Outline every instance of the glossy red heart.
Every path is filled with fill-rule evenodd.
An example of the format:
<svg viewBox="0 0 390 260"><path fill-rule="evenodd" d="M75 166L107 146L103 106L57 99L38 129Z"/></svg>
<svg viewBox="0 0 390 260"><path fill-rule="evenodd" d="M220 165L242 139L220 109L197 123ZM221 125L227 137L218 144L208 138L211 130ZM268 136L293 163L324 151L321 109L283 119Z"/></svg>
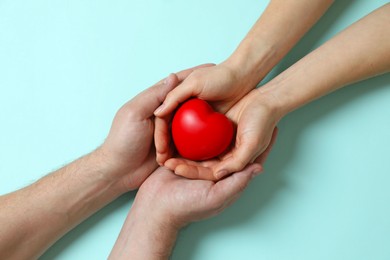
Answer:
<svg viewBox="0 0 390 260"><path fill-rule="evenodd" d="M232 141L234 130L233 123L223 114L215 112L211 106L206 101L196 98L187 101L179 107L174 116L172 123L172 137L177 150L182 157L185 158L196 161L205 160L218 156L226 150Z"/></svg>

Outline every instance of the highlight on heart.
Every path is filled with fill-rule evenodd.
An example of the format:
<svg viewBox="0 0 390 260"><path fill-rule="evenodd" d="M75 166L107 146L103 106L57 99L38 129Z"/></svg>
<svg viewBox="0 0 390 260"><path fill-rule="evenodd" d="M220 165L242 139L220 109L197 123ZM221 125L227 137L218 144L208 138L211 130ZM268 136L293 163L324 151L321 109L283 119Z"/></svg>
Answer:
<svg viewBox="0 0 390 260"><path fill-rule="evenodd" d="M173 118L172 125L172 135L175 146L179 154L184 158L197 161L206 160L216 157L225 151L232 142L234 130L233 123L224 115L214 111L212 107L205 101L198 98L192 98L181 105L176 112Z"/></svg>

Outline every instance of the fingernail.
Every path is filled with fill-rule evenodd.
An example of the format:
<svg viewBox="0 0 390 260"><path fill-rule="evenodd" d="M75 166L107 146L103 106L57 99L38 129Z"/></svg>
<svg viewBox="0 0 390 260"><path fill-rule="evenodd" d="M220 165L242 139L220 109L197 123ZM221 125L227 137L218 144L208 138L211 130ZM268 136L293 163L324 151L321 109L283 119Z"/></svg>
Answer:
<svg viewBox="0 0 390 260"><path fill-rule="evenodd" d="M155 115L157 115L162 112L165 108L165 104L164 103L158 107L154 112Z"/></svg>

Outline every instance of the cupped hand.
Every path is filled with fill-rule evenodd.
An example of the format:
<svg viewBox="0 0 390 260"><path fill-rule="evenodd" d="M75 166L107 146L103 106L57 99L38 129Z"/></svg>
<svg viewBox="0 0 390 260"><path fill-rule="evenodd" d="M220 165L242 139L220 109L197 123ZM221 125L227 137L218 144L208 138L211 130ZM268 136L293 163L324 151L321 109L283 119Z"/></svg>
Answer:
<svg viewBox="0 0 390 260"><path fill-rule="evenodd" d="M234 172L242 170L247 164L255 162L263 164L271 149L276 139L277 133L276 125L281 117L275 108L271 105L270 98L263 95L260 88L252 91L229 110L226 114L231 120L237 124L236 138L234 145L229 151L218 158L212 160L197 162L180 158L173 158L169 159L165 162L165 166L172 170L177 174L192 179L199 179L218 180Z"/></svg>
<svg viewBox="0 0 390 260"><path fill-rule="evenodd" d="M162 80L144 91L122 106L116 114L114 119L108 136L102 146L95 151L105 163L110 174L109 178L118 179L123 182L126 189L130 190L138 188L143 181L157 168L153 139L154 127L154 111L163 101L168 93L196 69L211 66L210 64L206 64L200 66L185 70L178 73L169 75L166 79Z"/></svg>
<svg viewBox="0 0 390 260"><path fill-rule="evenodd" d="M133 207L141 212L146 212L148 219L164 223L164 226L169 226L178 229L192 222L201 220L215 215L219 213L235 201L248 184L252 178L261 171L261 166L255 163L246 167L243 171L235 173L228 177L217 182L206 180L192 180L176 175L165 167L158 168L141 186L137 194Z"/></svg>
<svg viewBox="0 0 390 260"><path fill-rule="evenodd" d="M215 66L198 69L192 73L176 88L169 93L160 107L155 110L155 115L161 117L165 116L174 111L177 106L191 97L197 97L212 102L214 107L219 111L223 113L233 106L236 102L248 92L256 86L248 86L240 76L239 71L224 63L222 63Z"/></svg>
<svg viewBox="0 0 390 260"><path fill-rule="evenodd" d="M169 146L170 142L169 125L172 114L179 104L192 97L196 97L208 101L218 112L225 113L230 109L243 97L256 86L242 75L240 71L230 66L227 61L218 65L199 69L190 74L183 82L169 93L160 107L156 109L155 113L156 117L156 130L155 134L157 158L157 162L162 166L172 155L173 149Z"/></svg>

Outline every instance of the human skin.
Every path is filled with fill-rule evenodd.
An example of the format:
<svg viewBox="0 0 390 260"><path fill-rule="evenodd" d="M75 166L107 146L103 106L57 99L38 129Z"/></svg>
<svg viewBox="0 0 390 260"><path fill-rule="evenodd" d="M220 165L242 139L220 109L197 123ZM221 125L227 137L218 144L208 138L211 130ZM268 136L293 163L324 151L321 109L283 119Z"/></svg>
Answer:
<svg viewBox="0 0 390 260"><path fill-rule="evenodd" d="M266 9L235 51L223 62L213 67L200 69L193 73L181 84L168 94L163 104L155 111L156 119L156 130L155 137L157 163L164 165L173 155L173 150L170 146L169 123L172 117L172 113L178 105L193 96L209 101L215 109L224 114L228 111L249 92L254 89L257 85L315 23L325 12L334 1L328 0L271 0ZM269 143L271 139L265 141Z"/></svg>
<svg viewBox="0 0 390 260"><path fill-rule="evenodd" d="M170 255L180 229L190 222L200 220L217 214L233 202L246 187L255 172L251 166L242 172L236 173L221 181L216 183L205 180L190 180L176 175L166 168L161 167L147 179L138 192L137 195L109 259L137 259L141 260L168 259Z"/></svg>
<svg viewBox="0 0 390 260"><path fill-rule="evenodd" d="M89 216L125 192L138 188L141 184L157 167L153 142L154 124L154 117L153 112L161 103L167 94L197 67L171 75L140 94L123 106L116 114L109 135L101 146L93 152L46 176L29 186L14 192L0 196L0 259L34 259L39 257L46 249L67 232Z"/></svg>
<svg viewBox="0 0 390 260"><path fill-rule="evenodd" d="M168 160L165 165L180 175L190 178L219 179L231 173L242 169L246 164L256 160L255 158L265 150L272 135L273 129L280 120L289 113L318 98L349 84L390 71L390 4L386 4L355 23L309 54L265 85L249 93L227 112L227 116L233 120L238 125L236 142L234 148L222 158L215 162L192 162L178 158Z"/></svg>
<svg viewBox="0 0 390 260"><path fill-rule="evenodd" d="M206 180L192 180L176 175L165 167L158 168L141 186L136 196L135 200L123 226L120 234L110 255L109 259L159 260L164 259L168 260L180 229L192 222L197 221L217 215L237 199L252 179L261 172L261 165L255 163L247 166L245 169L217 182ZM262 157L259 163L263 164L266 158L269 153L276 138L276 131L272 143Z"/></svg>

